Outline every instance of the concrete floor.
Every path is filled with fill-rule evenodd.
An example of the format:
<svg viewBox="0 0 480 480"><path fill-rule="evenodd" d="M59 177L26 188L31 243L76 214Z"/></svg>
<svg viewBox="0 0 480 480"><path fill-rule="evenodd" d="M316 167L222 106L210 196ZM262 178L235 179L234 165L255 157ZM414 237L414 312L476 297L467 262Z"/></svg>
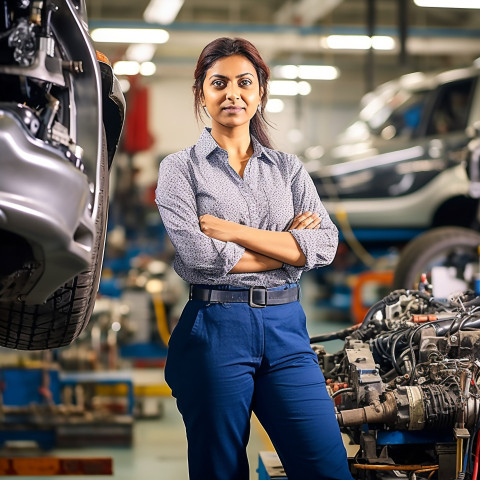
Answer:
<svg viewBox="0 0 480 480"><path fill-rule="evenodd" d="M161 418L135 421L133 446L129 448L100 448L58 449L47 452L30 452L31 456L48 455L46 456L83 458L90 457L112 457L113 463L114 475L109 477L80 477L84 478L113 478L117 480L184 480L188 479L186 455L186 441L183 424L173 398L167 396L161 400L165 411ZM309 332L311 336L343 328L351 324L349 320L335 312L325 310L318 307L317 300L318 287L311 277L306 277L302 283L302 303L307 314ZM260 451L273 450L268 437L256 418L253 417L250 442L248 448L251 480L257 479L258 455ZM327 351L335 351L341 348L341 343L330 342L326 344ZM27 456L27 452L3 452L2 456ZM57 476L53 478L66 480L73 477ZM41 479L46 477L29 477Z"/></svg>

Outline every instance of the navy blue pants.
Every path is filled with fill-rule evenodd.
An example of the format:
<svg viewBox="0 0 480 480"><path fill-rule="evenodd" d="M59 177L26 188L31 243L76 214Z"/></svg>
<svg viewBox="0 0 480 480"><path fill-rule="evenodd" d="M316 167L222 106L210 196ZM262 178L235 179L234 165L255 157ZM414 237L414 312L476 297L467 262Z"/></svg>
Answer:
<svg viewBox="0 0 480 480"><path fill-rule="evenodd" d="M351 480L345 452L331 399L326 391L324 378L309 343L304 312L299 302L263 308L251 308L247 303L210 304L200 301L188 301L170 340L165 375L185 424L187 433L190 480L245 480L250 477L246 449L250 431L250 419L252 409L267 432L281 460L289 480L311 480L334 479Z"/></svg>

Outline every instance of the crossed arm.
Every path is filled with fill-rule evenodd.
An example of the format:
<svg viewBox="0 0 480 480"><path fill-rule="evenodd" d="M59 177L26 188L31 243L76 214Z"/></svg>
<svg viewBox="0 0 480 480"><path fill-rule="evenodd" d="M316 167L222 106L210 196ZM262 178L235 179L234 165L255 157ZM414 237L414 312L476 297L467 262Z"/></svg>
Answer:
<svg viewBox="0 0 480 480"><path fill-rule="evenodd" d="M211 215L204 215L199 218L201 231L206 235L221 241L237 243L245 248L245 253L229 273L245 273L265 271L281 268L284 263L296 266L305 266L306 259L304 254L294 237L288 232L282 232L263 230L250 227L233 222L221 219ZM307 212L296 215L288 229L318 229L321 221L317 213L311 212Z"/></svg>

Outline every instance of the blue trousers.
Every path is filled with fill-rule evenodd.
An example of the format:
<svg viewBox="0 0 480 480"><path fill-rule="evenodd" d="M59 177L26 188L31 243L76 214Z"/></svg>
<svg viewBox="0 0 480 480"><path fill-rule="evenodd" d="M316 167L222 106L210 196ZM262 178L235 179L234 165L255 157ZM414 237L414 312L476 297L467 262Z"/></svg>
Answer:
<svg viewBox="0 0 480 480"><path fill-rule="evenodd" d="M299 302L263 308L252 308L245 303L211 304L200 301L188 301L170 340L165 375L185 424L188 444L189 475L191 480L246 480L250 477L246 449L250 431L250 419L252 410L268 433L287 474L289 480L319 480L326 479L351 480L345 451L334 412L333 403L326 390L324 378L309 343L304 312Z"/></svg>

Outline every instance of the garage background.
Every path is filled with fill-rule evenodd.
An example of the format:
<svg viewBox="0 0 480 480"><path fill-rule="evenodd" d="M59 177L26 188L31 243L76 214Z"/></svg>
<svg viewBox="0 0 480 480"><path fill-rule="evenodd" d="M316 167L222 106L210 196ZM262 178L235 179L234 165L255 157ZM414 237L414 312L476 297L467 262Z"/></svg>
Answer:
<svg viewBox="0 0 480 480"><path fill-rule="evenodd" d="M363 96L383 83L414 72L430 72L470 66L480 57L480 8L431 8L410 0L180 0L171 17L145 20L148 0L87 0L88 24L97 49L107 55L121 81L127 101L127 121L112 173L110 215L103 275L95 311L87 332L70 347L46 353L24 353L1 350L2 380L9 388L7 403L59 402L66 391L86 399L87 406L97 413L88 424L66 426L54 437L42 430L40 422L17 424L14 430L1 426L2 457L43 458L107 458L113 461L115 479L186 479L186 443L183 425L162 376L168 336L187 297L186 287L171 269L172 249L162 227L153 199L159 162L168 154L194 144L203 126L194 119L191 87L196 59L205 45L219 36L245 37L256 45L272 70L272 81L289 80L299 92L280 93L272 86L268 116L274 145L279 149L303 156L308 149L325 149L357 117ZM324 276L304 275L302 302L309 318L309 330L312 335L352 325L352 285L361 269L343 245L336 266ZM105 28L162 29L164 42L139 49L138 39L110 42L97 36ZM252 479L257 479L258 453L273 449L266 435L254 418L249 453ZM368 254L379 255L386 267L392 267L398 253L387 240ZM329 79L303 78L299 66L328 67ZM378 279L384 290L366 292L371 304L388 286L388 280ZM342 345L333 341L328 347L333 351ZM165 0L165 5L173 7L178 1ZM117 416L98 418L106 411ZM38 475L46 464L37 464Z"/></svg>

